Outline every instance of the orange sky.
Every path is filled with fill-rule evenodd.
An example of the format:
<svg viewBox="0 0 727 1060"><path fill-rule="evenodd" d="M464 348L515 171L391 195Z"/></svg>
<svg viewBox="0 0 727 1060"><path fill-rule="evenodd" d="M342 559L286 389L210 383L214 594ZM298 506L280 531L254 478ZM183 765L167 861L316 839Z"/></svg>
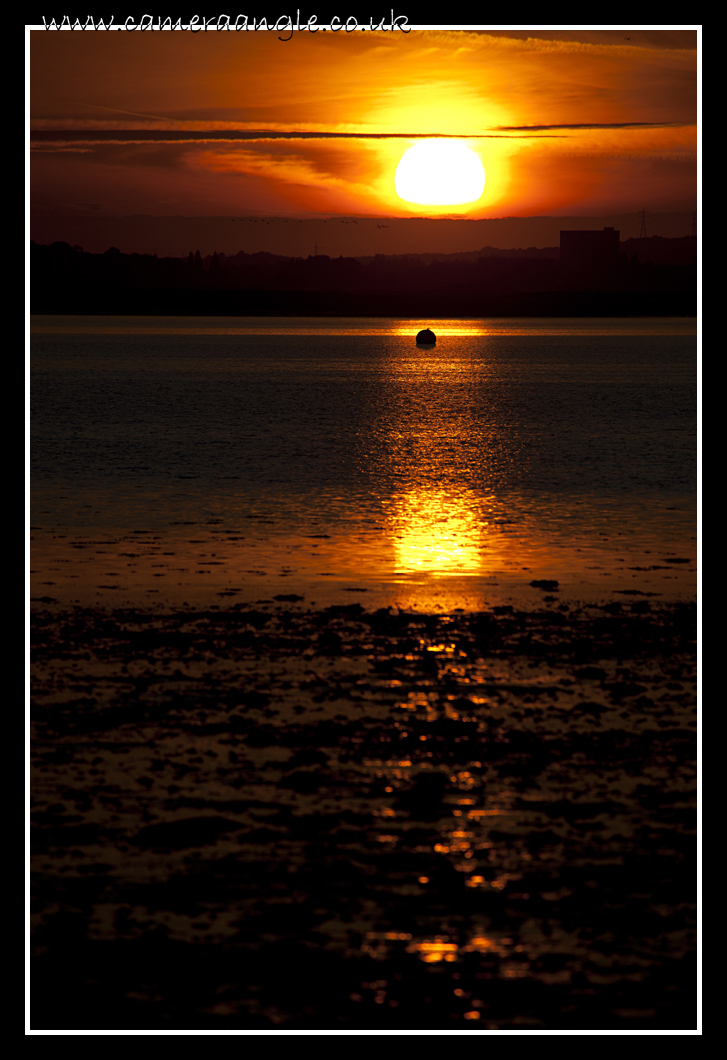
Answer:
<svg viewBox="0 0 727 1060"><path fill-rule="evenodd" d="M596 214L695 209L697 194L696 151L697 83L696 34L624 31L547 34L420 31L408 33L298 34L285 43L275 34L105 33L31 32L32 209L47 213L310 216L317 215L487 217ZM487 176L484 195L475 205L442 208L413 206L396 197L393 174L400 156L416 139L386 138L392 134L460 136L481 157ZM205 132L234 133L267 132L257 140L204 140ZM329 133L326 139L276 138L275 133ZM187 132L183 141L169 142L169 135ZM144 131L145 142L134 142L134 131Z"/></svg>

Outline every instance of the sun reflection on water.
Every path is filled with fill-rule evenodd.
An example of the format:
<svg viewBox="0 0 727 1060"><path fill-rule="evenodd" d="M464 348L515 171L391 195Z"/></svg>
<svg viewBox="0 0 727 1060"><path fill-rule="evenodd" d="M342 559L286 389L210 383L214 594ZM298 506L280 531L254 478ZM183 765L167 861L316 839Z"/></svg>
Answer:
<svg viewBox="0 0 727 1060"><path fill-rule="evenodd" d="M401 572L426 572L435 575L478 573L482 568L481 544L481 527L474 510L459 497L444 491L421 491L413 490L397 497L394 519L394 546L396 569Z"/></svg>

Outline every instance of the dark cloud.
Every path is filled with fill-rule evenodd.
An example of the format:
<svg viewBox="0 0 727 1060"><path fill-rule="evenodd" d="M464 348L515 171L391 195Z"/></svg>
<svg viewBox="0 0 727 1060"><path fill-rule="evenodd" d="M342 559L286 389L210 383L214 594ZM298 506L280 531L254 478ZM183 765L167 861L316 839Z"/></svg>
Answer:
<svg viewBox="0 0 727 1060"><path fill-rule="evenodd" d="M579 123L519 126L498 126L497 129L502 132L524 131L537 132L544 130L589 130L612 129L671 128L688 127L689 123L679 122L622 122L620 123Z"/></svg>
<svg viewBox="0 0 727 1060"><path fill-rule="evenodd" d="M684 50L693 50L697 48L698 35L696 30L661 30L657 29L639 30L624 28L609 30L539 30L535 29L519 30L493 30L475 31L491 37L503 37L521 40L538 40L571 42L602 46L623 46L653 49Z"/></svg>
<svg viewBox="0 0 727 1060"><path fill-rule="evenodd" d="M582 123L495 127L492 131L463 134L423 133L395 133L262 130L166 130L162 129L104 130L36 130L31 133L32 143L151 143L258 142L281 140L328 140L427 139L435 138L478 139L498 138L514 133L540 134L555 131L613 129L638 129L684 127L686 123L658 122L622 122L618 123Z"/></svg>

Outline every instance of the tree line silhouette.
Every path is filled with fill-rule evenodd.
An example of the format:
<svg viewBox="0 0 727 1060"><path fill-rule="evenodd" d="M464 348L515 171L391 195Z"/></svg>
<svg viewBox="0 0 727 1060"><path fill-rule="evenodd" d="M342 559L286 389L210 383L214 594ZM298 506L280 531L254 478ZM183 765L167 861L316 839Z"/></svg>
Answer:
<svg viewBox="0 0 727 1060"><path fill-rule="evenodd" d="M503 312L546 314L649 312L685 315L696 311L696 240L652 238L622 242L619 260L608 266L572 266L558 261L558 247L507 251L492 248L461 254L378 255L365 258L316 256L294 258L264 252L202 255L197 250L182 258L120 252L116 247L96 255L59 241L50 245L31 244L31 311L38 313L152 312L189 313L357 313L379 315L417 313L419 302L444 315Z"/></svg>

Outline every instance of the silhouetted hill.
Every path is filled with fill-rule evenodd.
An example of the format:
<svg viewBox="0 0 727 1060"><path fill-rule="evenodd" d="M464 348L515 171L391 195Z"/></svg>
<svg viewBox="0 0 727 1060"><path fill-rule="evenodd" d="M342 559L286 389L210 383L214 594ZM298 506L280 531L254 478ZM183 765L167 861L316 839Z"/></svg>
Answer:
<svg viewBox="0 0 727 1060"><path fill-rule="evenodd" d="M528 258L559 259L559 246L540 248L533 247L512 249L504 249L486 246L478 250L449 253L438 252L415 254L399 254L364 256L357 256L357 260L365 264L369 264L379 259L386 258L388 262L393 262L430 264L434 262L474 262L484 257L515 258Z"/></svg>
<svg viewBox="0 0 727 1060"><path fill-rule="evenodd" d="M504 252L490 247L474 253L332 258L322 255L299 258L266 253L202 256L197 252L182 259L123 253L112 247L103 254L90 254L67 244L31 245L32 313L205 313L242 314L318 313L373 315L539 315L690 314L696 311L696 266L682 262L694 248L694 241L654 239L628 241L623 247L639 244L632 254L627 248L612 267L571 267L557 260L557 247ZM640 260L639 252L674 258L669 263Z"/></svg>

